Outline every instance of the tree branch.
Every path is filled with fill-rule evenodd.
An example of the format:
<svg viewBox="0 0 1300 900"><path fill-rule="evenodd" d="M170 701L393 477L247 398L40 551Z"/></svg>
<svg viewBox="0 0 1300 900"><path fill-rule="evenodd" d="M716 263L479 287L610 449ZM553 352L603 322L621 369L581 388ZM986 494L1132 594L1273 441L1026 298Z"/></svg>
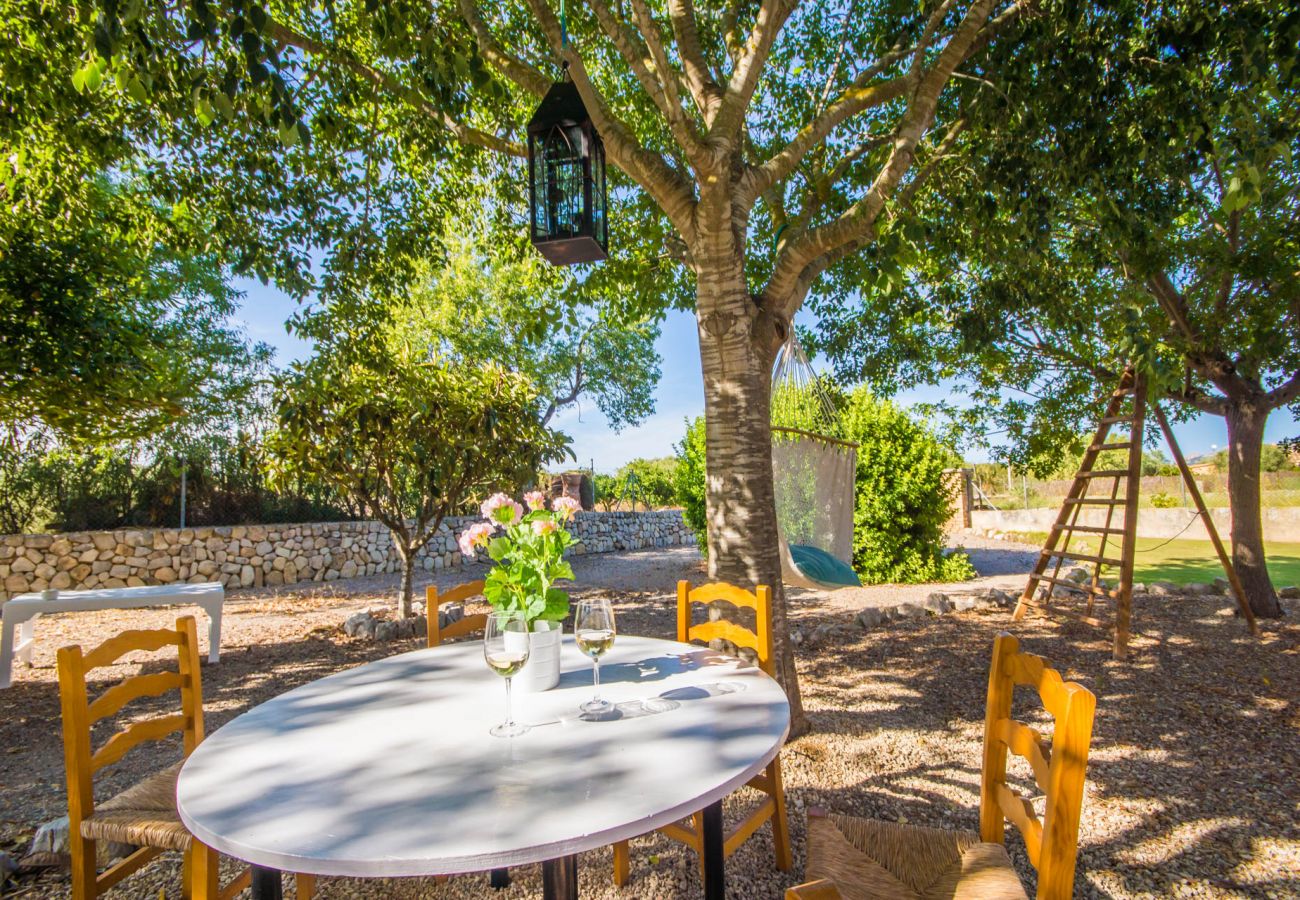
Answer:
<svg viewBox="0 0 1300 900"><path fill-rule="evenodd" d="M1269 405L1269 409L1276 409L1291 403L1300 397L1300 372L1296 372L1283 384L1266 394L1266 400Z"/></svg>
<svg viewBox="0 0 1300 900"><path fill-rule="evenodd" d="M667 6L679 56L681 60L687 85L697 108L706 122L711 120L724 94L723 89L713 77L699 39L697 19L692 0L668 0Z"/></svg>
<svg viewBox="0 0 1300 900"><path fill-rule="evenodd" d="M874 232L874 224L885 204L912 163L916 146L932 123L942 89L958 65L968 56L997 0L975 0L929 70L920 76L912 99L899 124L888 159L865 195L834 221L810 230L794 238L780 254L763 296L787 307L795 295L811 264L842 248L854 248Z"/></svg>
<svg viewBox="0 0 1300 900"><path fill-rule="evenodd" d="M732 73L726 92L712 121L705 121L709 128L707 139L709 143L716 144L725 155L735 143L745 114L771 50L786 20L797 6L800 0L763 0L755 24Z"/></svg>
<svg viewBox="0 0 1300 900"><path fill-rule="evenodd" d="M551 80L538 70L517 57L506 52L492 36L490 30L482 18L474 0L458 0L460 11L475 38L479 51L490 64L520 87L540 98L545 95L551 84Z"/></svg>
<svg viewBox="0 0 1300 900"><path fill-rule="evenodd" d="M294 46L306 53L320 56L342 66L364 80L394 96L404 100L416 109L425 113L433 120L463 143L514 156L526 157L526 150L522 145L463 124L438 107L417 90L404 84L391 74L376 69L360 61L345 51L325 44L275 20L268 20L264 32L272 40L283 45Z"/></svg>

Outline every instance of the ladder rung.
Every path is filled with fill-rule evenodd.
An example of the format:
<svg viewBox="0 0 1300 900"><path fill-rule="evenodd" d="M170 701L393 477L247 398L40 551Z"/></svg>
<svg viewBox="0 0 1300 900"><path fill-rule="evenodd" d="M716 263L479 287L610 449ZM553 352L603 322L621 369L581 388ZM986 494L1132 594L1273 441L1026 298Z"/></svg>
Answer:
<svg viewBox="0 0 1300 900"><path fill-rule="evenodd" d="M1048 607L1037 601L1026 601L1026 606L1046 616L1060 616L1100 628L1105 628L1109 625L1102 620L1060 607Z"/></svg>
<svg viewBox="0 0 1300 900"><path fill-rule="evenodd" d="M1131 449L1132 445L1131 441L1125 442L1120 442L1097 444L1090 445L1090 451L1099 451Z"/></svg>
<svg viewBox="0 0 1300 900"><path fill-rule="evenodd" d="M1081 472L1076 475L1077 478L1123 477L1128 476L1128 470L1111 469L1113 470L1094 470L1087 472Z"/></svg>
<svg viewBox="0 0 1300 900"><path fill-rule="evenodd" d="M1118 566L1122 565L1122 561L1104 557L1084 554L1067 551L1053 550L1050 551L1044 550L1042 555L1049 556L1053 556L1080 561L1098 563L1114 566Z"/></svg>
<svg viewBox="0 0 1300 900"><path fill-rule="evenodd" d="M1125 534L1124 529L1098 526L1094 526L1076 525L1072 526L1066 525L1054 525L1052 531L1061 531L1080 532L1092 534Z"/></svg>
<svg viewBox="0 0 1300 900"><path fill-rule="evenodd" d="M1134 422L1134 416L1114 416L1112 417L1104 417L1099 420L1099 425L1107 425L1123 423L1130 423Z"/></svg>
<svg viewBox="0 0 1300 900"><path fill-rule="evenodd" d="M1065 498L1065 503L1100 505L1121 505L1127 502L1125 498Z"/></svg>
<svg viewBox="0 0 1300 900"><path fill-rule="evenodd" d="M1045 575L1040 575L1035 577L1038 582L1045 582L1064 587L1073 589L1083 594L1090 594L1115 599L1118 595L1118 591L1099 587L1094 589L1089 584L1082 584L1065 579L1061 579Z"/></svg>

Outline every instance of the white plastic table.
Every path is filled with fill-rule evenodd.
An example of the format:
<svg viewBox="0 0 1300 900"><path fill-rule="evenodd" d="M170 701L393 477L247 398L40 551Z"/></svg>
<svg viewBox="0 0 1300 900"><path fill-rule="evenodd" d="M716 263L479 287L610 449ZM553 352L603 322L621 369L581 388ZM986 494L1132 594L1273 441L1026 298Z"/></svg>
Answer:
<svg viewBox="0 0 1300 900"><path fill-rule="evenodd" d="M38 593L21 594L5 602L0 613L0 689L10 687L14 654L29 666L35 639L35 622L43 614L113 609L127 609L167 605L196 605L204 609L209 619L209 663L218 663L222 613L225 596L224 587L219 583L185 583L181 584L74 591L59 590L55 598L46 600Z"/></svg>
<svg viewBox="0 0 1300 900"><path fill-rule="evenodd" d="M546 897L577 898L576 854L634 836L705 810L706 897L723 898L721 799L751 779L777 754L789 730L789 706L780 685L756 668L698 646L620 635L602 665L602 695L616 704L617 715L602 721L580 720L577 706L592 695L591 665L565 635L560 686L542 694L515 693L515 719L533 727L519 738L493 738L488 728L504 719L504 684L485 666L479 641L397 655L323 678L253 708L209 736L188 758L178 780L178 810L187 828L207 846L254 865L254 897L279 898L281 871L330 876L377 877L453 874L542 862Z"/></svg>

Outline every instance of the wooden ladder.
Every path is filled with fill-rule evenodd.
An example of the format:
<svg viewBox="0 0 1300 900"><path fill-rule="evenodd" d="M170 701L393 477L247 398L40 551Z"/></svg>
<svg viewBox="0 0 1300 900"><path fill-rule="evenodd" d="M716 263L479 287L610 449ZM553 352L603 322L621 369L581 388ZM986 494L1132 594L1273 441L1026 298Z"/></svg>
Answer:
<svg viewBox="0 0 1300 900"><path fill-rule="evenodd" d="M1146 380L1129 366L1112 393L1099 424L1015 610L1014 619L1019 620L1031 609L1047 614L1056 588L1087 597L1086 613L1054 607L1054 613L1100 627L1106 624L1093 614L1096 600L1115 601L1113 657L1125 659L1131 626L1132 591L1144 429L1148 398ZM1258 631L1243 589L1159 403L1150 404L1225 571L1241 611L1253 634ZM1094 469L1100 454L1109 450L1128 450L1127 466L1117 469ZM1074 552L1069 547L1076 533L1101 536L1096 554ZM1092 564L1088 581L1075 581L1060 575L1066 560ZM1081 511L1090 506L1105 507L1104 524L1080 524ZM1119 567L1118 586L1108 589L1102 582L1102 566ZM1128 436L1122 440L1108 441L1113 425L1128 426ZM1114 513L1122 507L1122 522L1117 527ZM1100 495L1091 490L1101 485ZM1045 584L1040 597L1034 595ZM1117 541L1117 548L1107 551Z"/></svg>

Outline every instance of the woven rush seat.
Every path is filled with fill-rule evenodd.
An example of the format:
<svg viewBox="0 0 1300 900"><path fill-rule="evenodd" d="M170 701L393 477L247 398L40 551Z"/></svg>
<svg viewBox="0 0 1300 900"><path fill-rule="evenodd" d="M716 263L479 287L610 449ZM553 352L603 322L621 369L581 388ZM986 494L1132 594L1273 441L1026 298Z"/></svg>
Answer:
<svg viewBox="0 0 1300 900"><path fill-rule="evenodd" d="M954 831L843 816L809 814L807 877L832 881L843 900L993 900L1026 900L1025 892L1002 843L983 843L974 831Z"/></svg>
<svg viewBox="0 0 1300 900"><path fill-rule="evenodd" d="M183 852L189 849L193 839L180 820L176 807L176 785L182 762L150 776L95 807L93 814L81 822L81 833L84 838L140 846L146 846Z"/></svg>

